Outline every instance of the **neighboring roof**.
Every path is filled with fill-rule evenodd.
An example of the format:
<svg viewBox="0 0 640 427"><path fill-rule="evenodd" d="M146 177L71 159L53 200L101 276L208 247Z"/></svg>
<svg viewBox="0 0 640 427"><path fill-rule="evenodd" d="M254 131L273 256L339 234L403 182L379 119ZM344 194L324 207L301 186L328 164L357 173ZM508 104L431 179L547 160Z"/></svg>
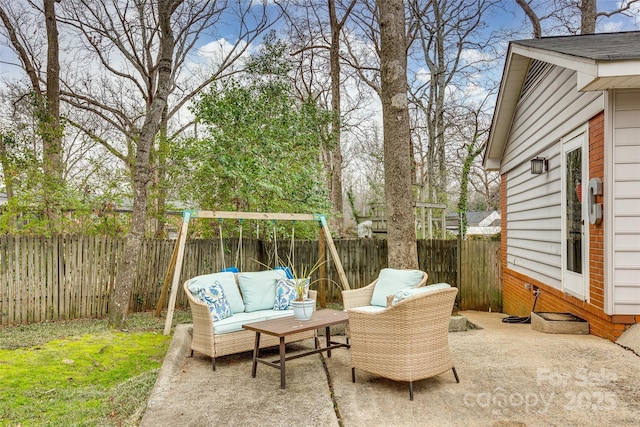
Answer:
<svg viewBox="0 0 640 427"><path fill-rule="evenodd" d="M494 210L495 211L466 211L467 221L466 235L484 235L489 236L497 234L501 231L501 217L499 212ZM449 232L457 234L459 225L459 217L457 212L448 212L446 215L446 227Z"/></svg>
<svg viewBox="0 0 640 427"><path fill-rule="evenodd" d="M584 35L551 37L528 40L518 40L510 42L488 142L483 161L484 168L491 170L498 169L513 117L531 59L540 61L577 71L577 91L593 91L620 88L640 88L640 31L633 32L605 33Z"/></svg>
<svg viewBox="0 0 640 427"><path fill-rule="evenodd" d="M466 214L468 226L480 226L478 227L500 225L500 219L501 217L499 212L495 210L491 211L467 211ZM457 212L446 212L446 218L447 228L452 228L457 229L458 225L459 216Z"/></svg>

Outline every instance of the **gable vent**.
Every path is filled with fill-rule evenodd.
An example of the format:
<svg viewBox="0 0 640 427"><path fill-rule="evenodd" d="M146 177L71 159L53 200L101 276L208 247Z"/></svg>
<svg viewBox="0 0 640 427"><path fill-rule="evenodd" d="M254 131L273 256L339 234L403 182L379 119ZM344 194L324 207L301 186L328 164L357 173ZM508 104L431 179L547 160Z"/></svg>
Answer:
<svg viewBox="0 0 640 427"><path fill-rule="evenodd" d="M525 97L536 84L550 71L553 66L549 63L533 59L530 63L527 72L522 89L521 94L521 98Z"/></svg>

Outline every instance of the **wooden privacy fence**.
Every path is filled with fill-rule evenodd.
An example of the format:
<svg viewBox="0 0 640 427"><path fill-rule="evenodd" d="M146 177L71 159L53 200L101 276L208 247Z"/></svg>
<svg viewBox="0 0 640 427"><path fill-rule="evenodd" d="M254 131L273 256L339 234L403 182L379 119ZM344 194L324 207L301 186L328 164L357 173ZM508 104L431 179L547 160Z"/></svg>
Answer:
<svg viewBox="0 0 640 427"><path fill-rule="evenodd" d="M0 324L22 324L56 320L107 316L109 293L113 288L124 246L124 239L101 236L59 236L49 237L0 235ZM501 311L502 302L499 242L442 240L418 240L417 245L420 268L429 273L429 283L447 282L459 288L458 305L460 309L488 310ZM144 240L139 256L137 276L131 297L130 310L134 312L152 310L156 307L170 262L175 240ZM377 239L343 239L334 241L351 289L368 285L387 264L387 240ZM185 249L185 257L180 283L194 276L219 271L223 266L221 252L225 253L224 266L229 267L236 263L238 239L232 238L223 240L222 251L219 239L188 240ZM275 247L272 242L244 238L242 242L242 271L254 271L265 269L259 263L274 265ZM296 241L290 253L290 241L279 241L277 245L278 256L285 260L291 253L297 265L304 264L313 265L318 258L318 241ZM340 301L339 280L328 253L327 274L330 284L326 285L327 301ZM189 303L179 289L176 307L187 308Z"/></svg>

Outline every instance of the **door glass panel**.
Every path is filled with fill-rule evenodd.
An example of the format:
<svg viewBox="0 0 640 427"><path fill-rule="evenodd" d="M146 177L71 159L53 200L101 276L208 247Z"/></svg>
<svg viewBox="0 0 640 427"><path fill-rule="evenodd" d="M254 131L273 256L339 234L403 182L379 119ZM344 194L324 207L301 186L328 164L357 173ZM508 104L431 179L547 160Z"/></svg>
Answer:
<svg viewBox="0 0 640 427"><path fill-rule="evenodd" d="M567 262L566 269L576 273L582 273L582 226L583 222L582 213L582 150L579 148L566 153L566 205L566 228L567 232L566 241L567 254L566 258Z"/></svg>

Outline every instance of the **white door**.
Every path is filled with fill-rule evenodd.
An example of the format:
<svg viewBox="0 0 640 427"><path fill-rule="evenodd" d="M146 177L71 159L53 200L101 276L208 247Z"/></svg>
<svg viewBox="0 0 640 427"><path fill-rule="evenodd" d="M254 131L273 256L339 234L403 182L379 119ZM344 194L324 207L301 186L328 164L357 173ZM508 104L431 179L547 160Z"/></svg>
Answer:
<svg viewBox="0 0 640 427"><path fill-rule="evenodd" d="M585 129L573 133L563 138L561 167L562 173L562 219L563 280L563 291L582 300L587 300L588 296L587 280L588 276L588 226L586 204L582 196L583 185L585 195L588 183L587 158L587 134Z"/></svg>

